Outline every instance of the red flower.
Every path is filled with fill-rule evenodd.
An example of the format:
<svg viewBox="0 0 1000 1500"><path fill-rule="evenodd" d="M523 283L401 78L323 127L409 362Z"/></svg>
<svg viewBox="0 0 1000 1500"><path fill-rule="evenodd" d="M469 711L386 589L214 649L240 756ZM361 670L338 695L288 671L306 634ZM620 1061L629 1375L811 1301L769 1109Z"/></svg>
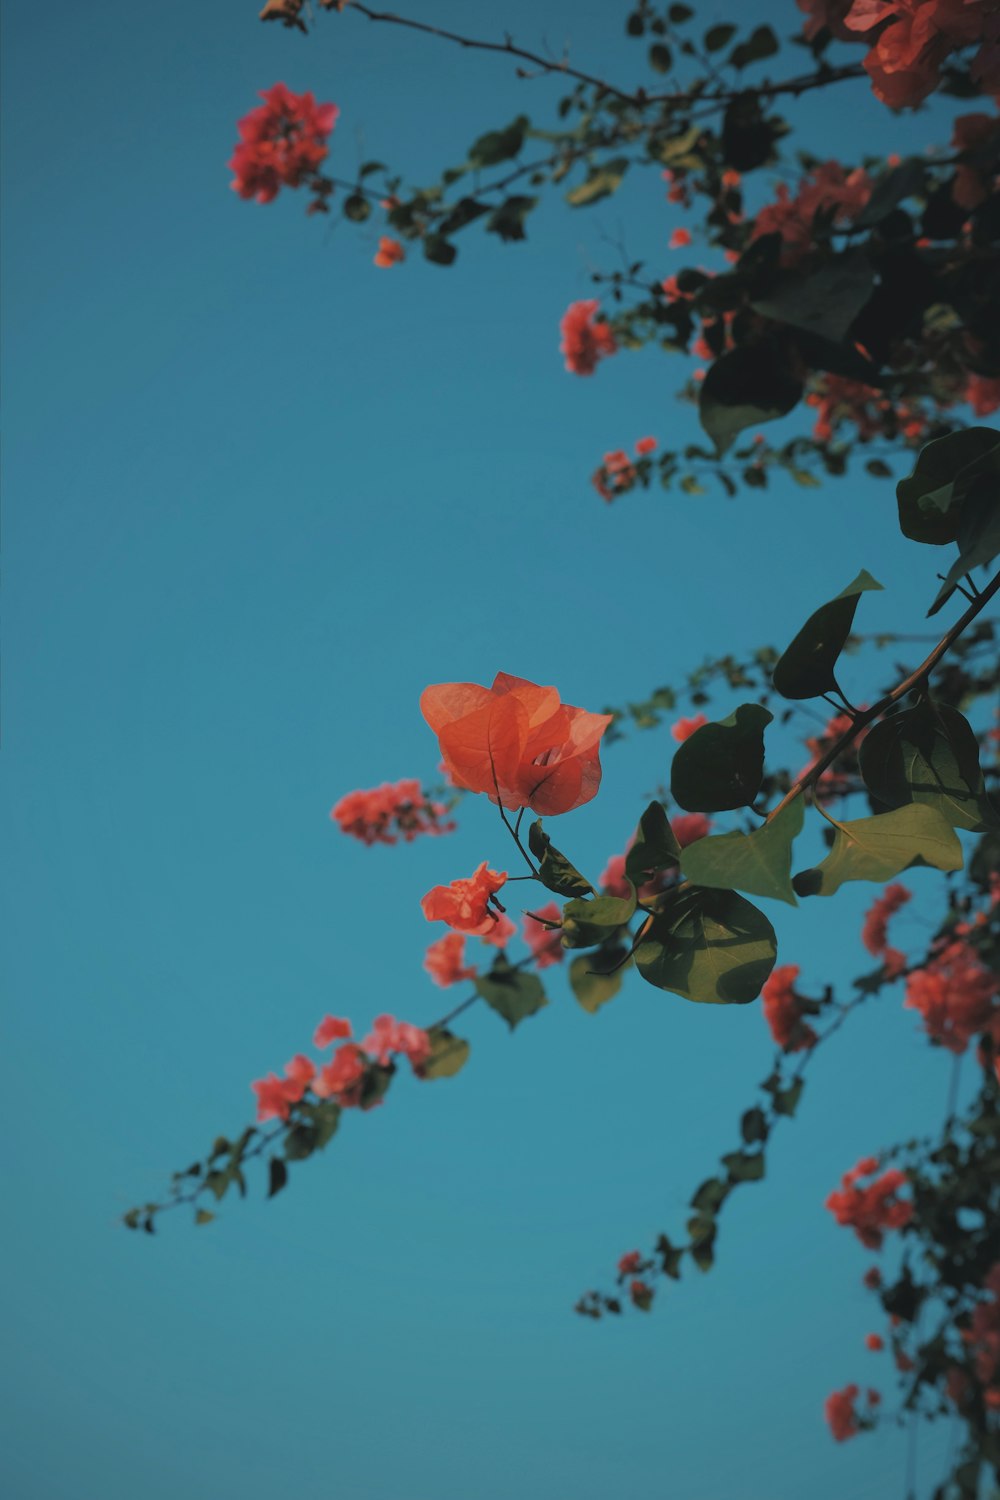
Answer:
<svg viewBox="0 0 1000 1500"><path fill-rule="evenodd" d="M442 987L447 987L462 980L474 978L477 973L476 966L464 964L464 952L465 938L460 932L450 932L429 946L424 961L424 966L436 984Z"/></svg>
<svg viewBox="0 0 1000 1500"><path fill-rule="evenodd" d="M544 815L567 812L594 798L600 784L599 742L612 718L563 704L555 687L543 687L501 672L489 688L467 683L449 683L427 687L421 698L422 713L435 734L454 783L468 790L483 793L511 810L527 806Z"/></svg>
<svg viewBox="0 0 1000 1500"><path fill-rule="evenodd" d="M873 1266L866 1271L862 1279L865 1287L871 1290L876 1290L882 1286L882 1278L880 1270L877 1266Z"/></svg>
<svg viewBox="0 0 1000 1500"><path fill-rule="evenodd" d="M957 1054L964 1052L972 1038L987 1032L1000 1044L1000 1006L998 1002L1000 979L983 966L972 948L960 940L948 944L922 969L907 978L905 1007L919 1011L923 1018L925 1030L934 1042Z"/></svg>
<svg viewBox="0 0 1000 1500"><path fill-rule="evenodd" d="M416 779L407 779L395 784L386 783L376 788L348 793L332 808L330 816L344 832L370 846L375 843L395 844L399 836L408 843L421 834L443 834L455 830L454 821L444 821L447 810L443 804L429 800Z"/></svg>
<svg viewBox="0 0 1000 1500"><path fill-rule="evenodd" d="M287 1081L270 1072L266 1078L252 1082L251 1087L258 1098L257 1120L261 1122L274 1118L287 1119L290 1111L290 1103L287 1091Z"/></svg>
<svg viewBox="0 0 1000 1500"><path fill-rule="evenodd" d="M319 1024L314 1034L313 1045L320 1049L324 1048L335 1040L349 1038L351 1034L351 1025L350 1021L327 1015Z"/></svg>
<svg viewBox="0 0 1000 1500"><path fill-rule="evenodd" d="M646 1283L639 1279L635 1279L630 1283L629 1292L632 1303L641 1310L648 1311L653 1299L653 1291Z"/></svg>
<svg viewBox="0 0 1000 1500"><path fill-rule="evenodd" d="M801 179L794 197L786 184L778 184L775 202L762 207L754 221L751 240L772 233L780 234L783 241L782 264L793 265L814 247L816 216L820 215L838 225L852 221L867 204L872 190L871 180L862 167L849 171L835 160L829 160L814 167Z"/></svg>
<svg viewBox="0 0 1000 1500"><path fill-rule="evenodd" d="M367 1067L367 1060L361 1048L353 1043L348 1042L338 1048L331 1061L320 1070L314 1085L314 1091L320 1098L335 1097L343 1106L354 1106L359 1102L361 1087Z"/></svg>
<svg viewBox="0 0 1000 1500"><path fill-rule="evenodd" d="M560 323L561 340L560 351L564 356L566 369L572 373L586 376L593 373L599 360L617 352L617 343L607 323L596 318L600 304L596 298L572 302Z"/></svg>
<svg viewBox="0 0 1000 1500"><path fill-rule="evenodd" d="M618 1263L618 1273L622 1276L631 1275L638 1271L642 1261L641 1253L637 1250L623 1254Z"/></svg>
<svg viewBox="0 0 1000 1500"><path fill-rule="evenodd" d="M240 139L228 164L235 174L232 188L244 199L254 198L261 203L273 201L282 186L296 188L315 174L328 153L326 142L334 127L339 112L335 104L318 105L312 93L296 95L280 83L259 95L266 102L237 122Z"/></svg>
<svg viewBox="0 0 1000 1500"><path fill-rule="evenodd" d="M840 1391L835 1391L828 1396L824 1404L824 1413L834 1439L840 1443L856 1435L859 1429L857 1415L854 1404L859 1394L858 1386L852 1383Z"/></svg>
<svg viewBox="0 0 1000 1500"><path fill-rule="evenodd" d="M427 920L441 920L457 931L481 936L489 931L499 917L489 907L490 898L505 884L507 876L489 869L485 860L477 868L471 877L458 879L445 886L436 886L422 898L421 907Z"/></svg>
<svg viewBox="0 0 1000 1500"><path fill-rule="evenodd" d="M913 1206L911 1202L899 1199L896 1195L907 1183L906 1174L893 1168L863 1189L857 1185L860 1178L872 1175L878 1168L877 1159L868 1157L862 1160L842 1178L841 1188L831 1193L825 1201L825 1207L833 1213L838 1224L853 1227L862 1244L871 1249L879 1249L883 1243L884 1231L903 1227L912 1218Z"/></svg>
<svg viewBox="0 0 1000 1500"><path fill-rule="evenodd" d="M516 936L517 930L516 924L505 915L500 915L489 930L481 935L482 941L487 944L504 949L512 937Z"/></svg>
<svg viewBox="0 0 1000 1500"><path fill-rule="evenodd" d="M815 1030L803 1020L803 1002L793 988L800 971L797 965L777 966L771 973L762 990L763 1012L775 1042L787 1052L806 1050L812 1047L818 1039Z"/></svg>
<svg viewBox="0 0 1000 1500"><path fill-rule="evenodd" d="M987 416L1000 408L1000 377L989 377L970 374L964 390L964 398L969 404L977 417Z"/></svg>
<svg viewBox="0 0 1000 1500"><path fill-rule="evenodd" d="M894 882L886 887L881 897L877 898L866 914L862 930L862 941L867 950L875 956L881 958L887 977L894 978L901 974L907 966L906 956L899 950L888 945L888 923L898 910L911 899L911 892L901 884Z"/></svg>
<svg viewBox="0 0 1000 1500"><path fill-rule="evenodd" d="M882 1351L884 1347L884 1341L877 1333L869 1333L865 1338L865 1346L869 1351L876 1352Z"/></svg>
<svg viewBox="0 0 1000 1500"><path fill-rule="evenodd" d="M405 251L400 242L391 237L381 236L379 240L379 247L374 257L374 265L380 268L389 268L405 260Z"/></svg>
<svg viewBox="0 0 1000 1500"><path fill-rule="evenodd" d="M680 718L671 728L671 735L677 742L684 742L689 738L700 728L709 722L704 714L700 713L690 718Z"/></svg>
<svg viewBox="0 0 1000 1500"><path fill-rule="evenodd" d="M655 451L657 445L657 439L653 437L645 437L638 440L635 445L635 450L636 454L642 456Z"/></svg>
<svg viewBox="0 0 1000 1500"><path fill-rule="evenodd" d="M523 925L523 936L532 953L536 969L542 969L563 961L564 957L560 927L546 927L538 918L561 924L562 912L557 903L551 901L536 911L527 913Z"/></svg>
<svg viewBox="0 0 1000 1500"><path fill-rule="evenodd" d="M708 835L712 825L710 820L704 813L694 813L678 815L670 820L671 828L678 843L682 849Z"/></svg>
<svg viewBox="0 0 1000 1500"><path fill-rule="evenodd" d="M409 1023L398 1021L390 1015L380 1015L374 1020L372 1032L362 1042L363 1051L383 1066L388 1064L393 1054L406 1055L415 1071L429 1058L431 1048L430 1039L427 1032Z"/></svg>
<svg viewBox="0 0 1000 1500"><path fill-rule="evenodd" d="M684 248L688 246L692 243L692 237L690 231L684 227L679 227L673 231L668 242L668 248L673 249Z"/></svg>

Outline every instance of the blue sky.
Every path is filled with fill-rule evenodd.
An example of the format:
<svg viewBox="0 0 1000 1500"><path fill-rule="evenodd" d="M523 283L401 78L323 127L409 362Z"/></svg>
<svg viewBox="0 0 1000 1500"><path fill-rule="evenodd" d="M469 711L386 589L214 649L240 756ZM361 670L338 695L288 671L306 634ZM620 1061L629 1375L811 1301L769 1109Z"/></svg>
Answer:
<svg viewBox="0 0 1000 1500"><path fill-rule="evenodd" d="M730 502L648 493L605 508L586 482L601 454L651 432L670 443L694 435L691 414L671 401L682 367L651 351L608 361L590 381L563 372L557 321L626 228L629 251L674 268L664 245L677 219L652 175L590 215L547 205L524 247L469 235L450 273L418 260L387 273L371 266L377 232L310 222L293 194L263 209L228 191L235 122L277 78L340 104L331 169L378 157L427 182L481 132L525 111L547 124L553 87L517 81L508 65L346 17L322 17L309 39L255 23L253 3L72 6L60 1L6 15L5 252L6 389L4 782L8 1297L2 1464L17 1500L198 1500L351 1490L373 1500L679 1496L686 1500L877 1500L902 1488L903 1440L893 1432L835 1449L821 1420L822 1397L848 1380L892 1384L862 1341L876 1313L859 1286L866 1258L822 1208L822 1197L856 1158L943 1113L950 1071L891 995L856 1019L815 1066L799 1120L775 1140L767 1180L727 1206L717 1270L666 1295L655 1316L593 1326L569 1311L624 1250L681 1227L688 1195L727 1148L771 1053L759 1008L694 1007L633 981L597 1017L582 1014L557 974L549 1008L512 1037L492 1014L468 1016L472 1062L452 1084L399 1081L384 1110L348 1121L334 1145L270 1204L259 1187L202 1231L175 1217L154 1241L121 1232L117 1216L252 1113L248 1084L304 1046L322 1013L432 1020L443 1000L420 966L430 934L417 903L429 886L508 855L492 808L470 800L452 838L368 850L336 834L327 811L343 792L410 775L433 778L438 753L416 707L425 683L521 673L594 710L678 680L705 655L788 639L808 611L867 566L887 587L861 601L864 628L920 630L937 560L899 539L891 488L863 478L814 492L783 485ZM434 19L537 44L571 38L580 64L628 75L638 63L610 6L512 0L502 12L437 0ZM672 742L661 732L608 749L601 797L559 824L559 842L593 873L623 845L650 790L665 779ZM867 961L854 937L870 890L770 916L805 982L848 981ZM859 84L844 112L814 96L799 106L808 144L841 155L918 146L945 134L929 114L894 123ZM936 878L918 871L900 937L921 944ZM758 3L753 18L794 21L794 7ZM858 698L878 682L852 666Z"/></svg>

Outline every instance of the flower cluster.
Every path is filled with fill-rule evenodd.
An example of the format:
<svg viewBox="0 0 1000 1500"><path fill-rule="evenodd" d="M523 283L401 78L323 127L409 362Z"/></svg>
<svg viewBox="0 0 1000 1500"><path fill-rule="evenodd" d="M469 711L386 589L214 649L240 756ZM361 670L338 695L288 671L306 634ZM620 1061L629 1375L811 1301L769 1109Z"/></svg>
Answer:
<svg viewBox="0 0 1000 1500"><path fill-rule="evenodd" d="M824 1205L834 1216L839 1225L852 1227L863 1245L870 1249L880 1249L885 1231L901 1228L909 1222L913 1213L913 1204L896 1196L908 1181L905 1173L898 1169L890 1169L863 1188L859 1184L860 1178L873 1176L880 1165L875 1157L863 1159L842 1178L840 1189L831 1192Z"/></svg>
<svg viewBox="0 0 1000 1500"><path fill-rule="evenodd" d="M824 1413L832 1435L836 1441L843 1442L857 1435L863 1423L870 1425L870 1419L864 1419L859 1416L856 1406L860 1391L856 1384L852 1383L840 1390L832 1393L826 1398L824 1405ZM869 1407L874 1408L880 1404L881 1398L878 1391L870 1389L866 1393Z"/></svg>
<svg viewBox="0 0 1000 1500"><path fill-rule="evenodd" d="M778 185L774 202L763 207L756 216L751 233L752 241L766 234L779 234L783 242L781 262L787 266L794 265L815 247L817 217L839 226L849 223L861 213L871 196L872 182L863 167L849 170L833 159L814 166L802 179L794 195L784 182Z"/></svg>
<svg viewBox="0 0 1000 1500"><path fill-rule="evenodd" d="M317 1099L332 1099L342 1107L362 1106L366 1080L374 1065L391 1069L393 1054L405 1055L417 1074L430 1055L431 1042L427 1031L388 1015L377 1016L371 1031L359 1045L349 1040L352 1029L348 1020L327 1015L319 1024L313 1038L315 1047L321 1051L339 1039L342 1043L327 1063L319 1067L307 1056L298 1053L286 1066L284 1078L272 1073L250 1085L258 1101L257 1118L259 1122L275 1119L288 1120L293 1105L302 1101L311 1090Z"/></svg>
<svg viewBox="0 0 1000 1500"><path fill-rule="evenodd" d="M855 439L863 444L881 437L893 442L902 437L908 447L917 447L926 436L929 420L927 412L919 402L888 398L883 392L854 379L825 372L814 377L811 388L805 396L805 403L818 412L812 435L820 442L829 443L843 424L851 423L856 428Z"/></svg>
<svg viewBox="0 0 1000 1500"><path fill-rule="evenodd" d="M580 375L591 375L601 359L617 352L617 343L609 325L598 317L599 303L597 299L585 299L571 304L561 320L560 327L562 338L560 350L565 360L565 367L569 372Z"/></svg>
<svg viewBox="0 0 1000 1500"><path fill-rule="evenodd" d="M881 897L877 898L865 915L861 936L863 944L872 955L881 959L887 977L897 977L906 967L906 955L888 944L888 924L891 919L911 898L912 893L897 881L886 887Z"/></svg>
<svg viewBox="0 0 1000 1500"><path fill-rule="evenodd" d="M490 688L468 683L446 683L428 687L421 696L421 711L437 738L452 784L470 791L484 793L507 809L529 808L544 816L573 810L597 795L601 777L599 743L612 718L563 704L557 690L499 672Z"/></svg>
<svg viewBox="0 0 1000 1500"><path fill-rule="evenodd" d="M376 788L351 792L340 799L331 811L330 817L346 833L369 845L377 843L395 844L400 837L408 843L421 834L443 834L453 831L456 825L446 817L448 809L444 804L430 799L416 779L407 779L395 784L386 783Z"/></svg>
<svg viewBox="0 0 1000 1500"><path fill-rule="evenodd" d="M984 93L1000 93L1000 15L993 0L855 0L843 22L851 32L867 33L884 22L863 62L877 97L892 108L916 107L939 85L942 65L952 52L975 44L979 47L970 67L970 77Z"/></svg>
<svg viewBox="0 0 1000 1500"><path fill-rule="evenodd" d="M333 129L339 112L333 103L318 105L312 92L297 95L280 83L260 93L264 103L238 121L239 141L228 164L235 175L231 186L241 197L264 203L272 201L283 186L295 188L310 182L317 194L312 208L324 209L327 184L320 184L317 177L319 167L328 154L327 141Z"/></svg>
<svg viewBox="0 0 1000 1500"><path fill-rule="evenodd" d="M614 450L604 454L601 466L592 475L592 483L603 500L610 503L617 495L632 488L637 478L637 470L634 460L623 450ZM635 445L635 455L640 459L647 458L658 446L656 438L646 437L638 440Z"/></svg>
<svg viewBox="0 0 1000 1500"><path fill-rule="evenodd" d="M773 969L762 989L763 1013L775 1042L787 1052L807 1050L814 1046L818 1040L817 1032L804 1020L804 1015L815 1012L815 1002L806 1001L794 988L800 972L799 965L779 965Z"/></svg>
<svg viewBox="0 0 1000 1500"><path fill-rule="evenodd" d="M478 975L477 966L467 963L465 953L465 934L472 929L458 926L453 915L440 918L456 929L428 946L423 965L437 985L447 987ZM563 961L564 952L561 940L562 911L555 902L551 901L536 911L525 913L521 935L529 949L534 967L542 969ZM485 881L492 874L483 864L469 881L456 881L449 887L438 887L435 892L444 892L444 898L438 896L431 904L433 910L451 910L452 893L459 887L455 900L461 902L465 890L470 908L469 921L474 920L479 911L478 896L468 895L467 887L475 885L477 891L486 889ZM485 920L492 924L485 929L477 922L475 932L486 945L504 948L517 933L517 927L507 916L493 911L487 903ZM433 891L424 900L426 904L435 895Z"/></svg>
<svg viewBox="0 0 1000 1500"><path fill-rule="evenodd" d="M949 942L922 969L910 975L907 981L905 1007L919 1011L925 1030L934 1042L957 1054L964 1052L972 1039L987 1033L1000 1045L1000 978L985 968L970 945L961 937Z"/></svg>

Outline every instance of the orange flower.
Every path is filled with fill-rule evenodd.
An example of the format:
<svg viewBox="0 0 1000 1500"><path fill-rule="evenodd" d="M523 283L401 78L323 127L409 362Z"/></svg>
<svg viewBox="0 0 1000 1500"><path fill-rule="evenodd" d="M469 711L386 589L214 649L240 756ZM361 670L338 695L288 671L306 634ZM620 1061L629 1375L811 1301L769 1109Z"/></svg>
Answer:
<svg viewBox="0 0 1000 1500"><path fill-rule="evenodd" d="M405 252L399 241L387 236L381 236L379 240L379 247L374 257L374 264L380 268L390 268L405 259Z"/></svg>
<svg viewBox="0 0 1000 1500"><path fill-rule="evenodd" d="M481 935L489 933L500 917L489 908L490 899L505 883L507 876L489 869L485 860L477 868L471 877L455 880L447 886L436 886L421 899L421 908L427 920L442 920L457 932Z"/></svg>
<svg viewBox="0 0 1000 1500"><path fill-rule="evenodd" d="M594 798L600 785L599 742L612 716L596 714L561 703L558 691L500 672L490 688L468 683L451 683L428 686L421 698L421 711L438 738L443 758L454 784L467 790L481 792L510 809L530 808L543 816L567 812Z"/></svg>

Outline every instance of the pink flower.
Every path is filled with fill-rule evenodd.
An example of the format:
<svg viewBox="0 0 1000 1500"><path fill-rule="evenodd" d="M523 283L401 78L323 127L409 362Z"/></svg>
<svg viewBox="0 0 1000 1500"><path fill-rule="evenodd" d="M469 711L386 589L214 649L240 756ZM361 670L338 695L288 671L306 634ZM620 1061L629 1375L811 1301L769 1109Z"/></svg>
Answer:
<svg viewBox="0 0 1000 1500"><path fill-rule="evenodd" d="M680 718L671 728L671 735L677 742L684 742L689 738L699 729L709 722L704 714L700 713L690 718Z"/></svg>
<svg viewBox="0 0 1000 1500"><path fill-rule="evenodd" d="M442 920L456 931L481 936L489 932L499 919L490 904L496 892L500 890L506 881L506 872L499 873L489 869L485 860L476 869L471 877L458 879L445 886L436 886L422 898L421 907L427 920Z"/></svg>
<svg viewBox="0 0 1000 1500"><path fill-rule="evenodd" d="M561 927L547 928L538 918L561 925L562 913L557 903L551 901L536 911L527 913L523 925L523 937L532 953L535 967L540 970L563 961L564 953L561 941Z"/></svg>
<svg viewBox="0 0 1000 1500"><path fill-rule="evenodd" d="M481 940L485 943L502 949L506 947L511 938L515 937L517 932L516 924L507 915L500 915L489 930L481 934Z"/></svg>
<svg viewBox="0 0 1000 1500"><path fill-rule="evenodd" d="M564 355L566 370L579 375L593 374L599 360L617 352L617 343L608 324L598 319L599 303L597 299L587 299L572 303L564 315L560 325L562 340L559 351Z"/></svg>
<svg viewBox="0 0 1000 1500"><path fill-rule="evenodd" d="M474 978L477 973L476 966L464 964L465 937L460 932L450 932L429 946L424 961L424 966L436 984L442 987L447 987L462 980Z"/></svg>
<svg viewBox="0 0 1000 1500"><path fill-rule="evenodd" d="M362 1048L348 1041L338 1048L331 1061L320 1070L314 1085L314 1091L319 1098L335 1097L342 1106L349 1107L356 1106L360 1101L361 1087L366 1073L367 1061Z"/></svg>
<svg viewBox="0 0 1000 1500"><path fill-rule="evenodd" d="M841 1188L831 1193L825 1201L825 1207L832 1212L838 1224L853 1227L862 1244L871 1249L880 1249L883 1242L884 1231L903 1227L911 1220L914 1205L896 1196L907 1183L906 1173L892 1168L866 1187L858 1187L859 1178L871 1175L879 1169L877 1159L869 1157L863 1159L842 1178Z"/></svg>
<svg viewBox="0 0 1000 1500"><path fill-rule="evenodd" d="M363 1051L383 1066L388 1064L393 1054L397 1053L407 1056L414 1069L420 1067L430 1055L431 1045L427 1032L408 1023L397 1021L392 1015L382 1015L375 1018L372 1031L362 1042Z"/></svg>
<svg viewBox="0 0 1000 1500"><path fill-rule="evenodd" d="M824 1404L824 1413L834 1439L840 1443L856 1435L859 1429L857 1415L854 1404L859 1392L858 1386L852 1383L840 1391L835 1391L828 1396Z"/></svg>
<svg viewBox="0 0 1000 1500"><path fill-rule="evenodd" d="M322 1049L331 1044L334 1040L345 1039L351 1036L351 1024L349 1020L337 1018L327 1014L319 1024L314 1034L313 1043L317 1048Z"/></svg>

